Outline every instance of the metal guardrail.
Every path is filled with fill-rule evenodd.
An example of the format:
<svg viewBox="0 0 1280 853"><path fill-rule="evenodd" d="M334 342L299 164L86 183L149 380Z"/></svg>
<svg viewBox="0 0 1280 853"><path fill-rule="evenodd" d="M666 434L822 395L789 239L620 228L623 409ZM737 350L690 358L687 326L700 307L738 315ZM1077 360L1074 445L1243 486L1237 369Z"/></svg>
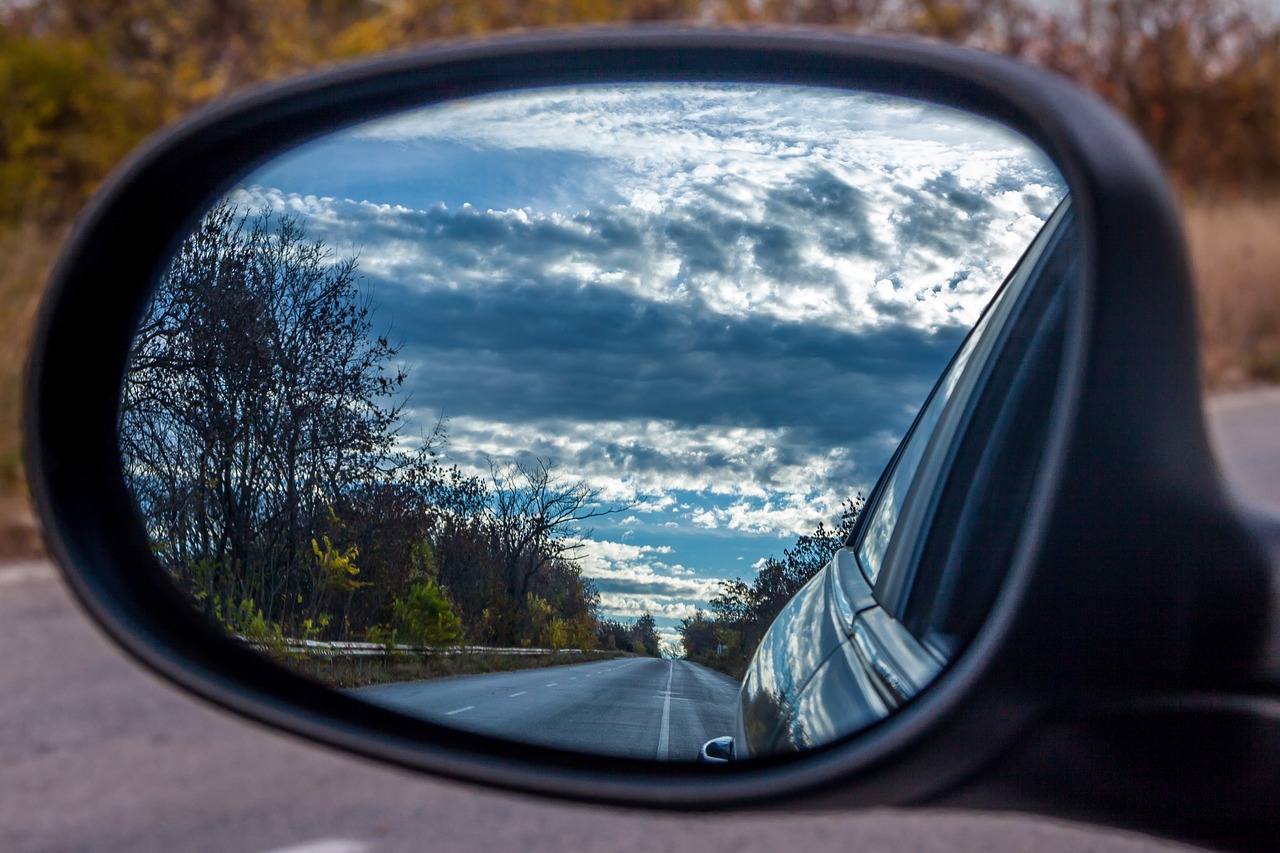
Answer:
<svg viewBox="0 0 1280 853"><path fill-rule="evenodd" d="M396 654L439 655L484 654L503 656L528 656L554 654L582 654L581 649L562 649L511 647L461 646L438 647L397 644L393 645L368 642L332 642L287 638L283 640L258 640L240 636L236 638L255 648L273 650L283 647L286 651L320 656L365 657L375 657Z"/></svg>

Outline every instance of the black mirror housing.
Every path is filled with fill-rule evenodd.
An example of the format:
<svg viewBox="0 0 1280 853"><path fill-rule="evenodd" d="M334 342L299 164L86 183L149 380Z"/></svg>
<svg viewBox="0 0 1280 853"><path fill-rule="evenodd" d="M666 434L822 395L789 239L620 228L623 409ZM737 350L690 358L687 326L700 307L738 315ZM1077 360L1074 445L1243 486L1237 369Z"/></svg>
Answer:
<svg viewBox="0 0 1280 853"><path fill-rule="evenodd" d="M85 608L134 656L169 679L228 709L308 738L410 768L487 785L571 799L673 810L793 804L804 808L918 804L1020 809L1113 823L1219 843L1260 846L1280 834L1274 752L1245 746L1280 742L1274 678L1265 656L1275 617L1272 563L1224 494L1207 441L1201 408L1194 300L1177 213L1159 167L1136 133L1099 100L1049 73L995 56L922 42L869 39L822 32L661 28L539 34L445 45L266 87L197 114L162 133L117 171L76 225L43 304L26 385L26 457L32 490L53 552ZM625 81L781 82L861 89L948 105L1005 124L1045 150L1067 180L1083 236L1082 284L1066 295L1062 362L1027 499L1010 517L1017 546L991 611L973 641L921 698L865 732L807 753L733 763L733 739L714 739L701 750L705 766L610 760L464 733L368 707L274 668L193 618L187 603L153 570L150 547L121 477L116 418L130 337L152 286L178 235L229 182L303 140L406 108L509 89L556 84ZM1189 773L1163 785L1151 757L1177 751L1176 767L1214 766L1220 773ZM1224 791L1241 813L1181 808L1183 801L1212 802Z"/></svg>

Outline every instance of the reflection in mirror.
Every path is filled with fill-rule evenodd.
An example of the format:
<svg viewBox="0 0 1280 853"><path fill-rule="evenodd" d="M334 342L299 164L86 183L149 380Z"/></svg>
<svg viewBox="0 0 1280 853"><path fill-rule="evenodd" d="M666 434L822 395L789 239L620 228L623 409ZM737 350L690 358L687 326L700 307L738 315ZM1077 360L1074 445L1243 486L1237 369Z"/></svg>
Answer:
<svg viewBox="0 0 1280 853"><path fill-rule="evenodd" d="M851 618L875 604L877 593L843 540L926 397L1000 285L1066 194L1061 177L1040 151L1001 127L945 108L865 93L772 85L633 84L516 91L438 105L356 127L302 146L251 174L208 210L164 271L136 335L119 418L123 467L160 564L200 613L275 662L364 700L462 729L591 753L694 761L707 741L762 727L803 747L849 733L898 705L876 663L902 656L909 633L887 646L872 620ZM824 680L838 693L812 721L803 720L805 683ZM910 672L923 686L947 660L933 647Z"/></svg>

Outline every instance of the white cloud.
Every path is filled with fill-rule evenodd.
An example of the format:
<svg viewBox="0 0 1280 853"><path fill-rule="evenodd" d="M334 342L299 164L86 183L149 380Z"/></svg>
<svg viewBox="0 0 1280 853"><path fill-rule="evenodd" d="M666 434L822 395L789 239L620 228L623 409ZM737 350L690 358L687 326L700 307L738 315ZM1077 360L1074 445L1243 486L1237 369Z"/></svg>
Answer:
<svg viewBox="0 0 1280 853"><path fill-rule="evenodd" d="M629 527L644 523L640 515L668 516L673 513L703 529L723 529L752 533L800 534L838 513L839 504L860 489L865 492L878 470L857 464L858 442L852 441L853 447L799 452L784 430L713 426L683 427L661 422L503 423L460 417L449 420L449 460L475 476L488 475L488 459L541 457L555 460L559 474L568 482L581 479L599 491L602 503L629 506L629 514L618 522ZM734 499L728 506L678 504L673 493L681 491ZM878 464L881 460L880 436L870 440ZM663 519L660 524L673 528L679 522Z"/></svg>
<svg viewBox="0 0 1280 853"><path fill-rule="evenodd" d="M821 521L828 520L838 514L838 507L848 494L840 492L832 492L819 496L796 494L785 495L780 501L769 500L759 501L739 500L726 507L709 507L693 514L692 521L699 526L710 529L723 529L760 534L788 534L797 535L811 531Z"/></svg>
<svg viewBox="0 0 1280 853"><path fill-rule="evenodd" d="M1060 179L1045 158L1024 140L993 124L917 102L799 87L667 85L535 90L463 101L399 116L352 131L359 136L404 144L441 139L484 150L488 157L529 149L584 155L578 173L561 178L581 199L572 209L542 209L533 197L528 207L494 210L473 208L414 210L393 205L259 193L278 209L309 213L314 227L334 237L358 231L368 272L420 289L486 286L496 275L538 275L574 287L616 287L644 300L697 304L731 317L770 315L781 321L821 323L853 330L906 322L923 330L972 322L1061 194ZM523 242L490 256L439 258L427 223L442 218L502 226L509 242L523 234L545 241L552 234L577 245L551 258L522 258ZM920 224L910 214L923 203L950 212ZM606 246L601 235L631 233L631 242ZM783 250L788 274L780 275L772 251ZM700 263L697 246L715 252L713 263ZM948 231L964 237L942 242Z"/></svg>
<svg viewBox="0 0 1280 853"><path fill-rule="evenodd" d="M644 590L661 598L697 599L705 601L718 594L720 578L697 577L692 570L678 563L668 564L654 556L671 554L672 548L668 546L635 545L607 540L581 539L576 542L574 553L585 577L592 578L603 591L602 595L613 595Z"/></svg>
<svg viewBox="0 0 1280 853"><path fill-rule="evenodd" d="M841 501L872 484L961 330L971 325L1064 191L1060 176L1038 151L1010 132L952 111L898 99L795 87L663 85L535 90L446 104L358 128L352 133L367 141L383 140L410 183L431 161L413 162L414 144L437 140L475 152L476 170L530 150L555 155L566 165L522 200L501 204L387 203L285 190L252 178L229 196L240 205L306 216L308 233L341 254L355 253L408 340L401 355L413 370L409 422L433 424L441 412L448 416L448 461L475 475L488 475L487 459L552 458L567 481L583 479L612 505L628 505L618 541L584 540L578 552L585 574L600 584L602 608L613 616L683 618L717 592L719 582L675 561L671 549L643 541L656 530L746 535L803 533L836 515ZM631 316L650 322L695 318L661 341L605 355ZM650 373L649 396L627 392L628 375L616 365L640 363ZM546 353L559 354L569 382L538 373ZM843 337L827 348L795 345L812 330ZM538 339L539 305L563 318ZM478 317L466 338L431 313L455 320ZM564 388L585 382L599 366L599 381L574 395ZM487 357L511 349L525 361ZM782 393L805 382L822 391ZM770 339L769 328L800 331Z"/></svg>
<svg viewBox="0 0 1280 853"><path fill-rule="evenodd" d="M703 609L690 602L667 597L603 593L601 597L601 607L616 618L634 619L646 613L659 617L671 619L680 619L692 617L698 609Z"/></svg>

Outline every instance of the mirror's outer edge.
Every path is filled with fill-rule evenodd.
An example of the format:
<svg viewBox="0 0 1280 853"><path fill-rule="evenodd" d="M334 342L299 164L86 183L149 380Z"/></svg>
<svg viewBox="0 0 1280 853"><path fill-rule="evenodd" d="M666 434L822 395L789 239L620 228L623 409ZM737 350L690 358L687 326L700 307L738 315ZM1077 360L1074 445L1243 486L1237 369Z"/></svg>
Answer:
<svg viewBox="0 0 1280 853"><path fill-rule="evenodd" d="M816 806L819 789L841 804L921 802L953 789L1003 751L1072 686L1068 677L1050 687L1025 680L1046 658L1025 641L1044 623L1058 628L1083 587L1061 589L1065 561L1041 559L1046 537L1073 537L1077 555L1106 554L1108 544L1080 534L1092 521L1056 499L1060 494L1100 494L1105 510L1119 469L1152 494L1163 481L1198 500L1175 508L1214 522L1228 546L1240 543L1211 461L1200 411L1193 302L1176 214L1157 164L1134 132L1099 100L1052 74L1000 57L932 43L855 37L829 32L643 28L536 34L451 45L382 59L264 88L191 117L161 134L117 171L80 218L53 276L39 319L26 381L25 448L34 498L54 554L86 609L136 657L163 675L220 705L314 740L412 768L510 789L601 802L690 810L779 801ZM1065 364L1021 546L991 617L961 659L915 703L882 725L802 758L764 761L739 770L575 755L469 736L380 711L281 674L194 621L174 591L147 570L152 560L120 475L115 429L120 379L135 318L177 231L228 182L273 154L312 136L409 107L507 88L570 83L721 79L850 87L944 103L1005 123L1044 149L1066 177L1086 233L1086 285L1071 295ZM1130 431L1108 443L1104 426L1078 414L1101 406ZM1067 464L1097 449L1106 455L1092 475ZM1097 642L1127 629L1104 617L1097 622ZM1116 354L1132 353L1135 334L1148 344L1142 357L1115 364ZM1194 621L1197 610L1180 597L1170 618ZM1154 449L1126 460L1136 440ZM1124 388L1146 389L1143 400L1125 399Z"/></svg>

